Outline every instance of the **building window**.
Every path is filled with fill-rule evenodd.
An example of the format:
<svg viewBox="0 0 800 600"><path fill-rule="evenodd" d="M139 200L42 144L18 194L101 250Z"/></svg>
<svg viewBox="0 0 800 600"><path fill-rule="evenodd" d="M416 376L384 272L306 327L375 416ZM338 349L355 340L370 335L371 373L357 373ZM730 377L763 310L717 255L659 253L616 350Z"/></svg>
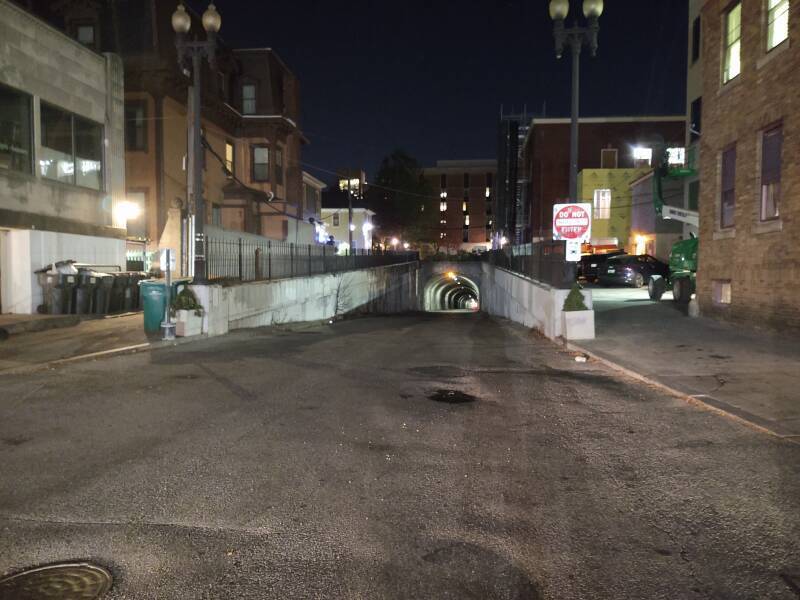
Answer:
<svg viewBox="0 0 800 600"><path fill-rule="evenodd" d="M95 26L92 24L81 24L76 27L75 32L75 36L78 42L86 46L91 47L95 47Z"/></svg>
<svg viewBox="0 0 800 600"><path fill-rule="evenodd" d="M41 107L41 154L40 163L41 175L46 178L100 190L102 185L103 129L101 125L43 103Z"/></svg>
<svg viewBox="0 0 800 600"><path fill-rule="evenodd" d="M464 225L465 227L469 227L470 225L470 217L467 213L467 215L465 215L465 220Z"/></svg>
<svg viewBox="0 0 800 600"><path fill-rule="evenodd" d="M130 101L125 103L125 132L126 150L133 151L147 151L147 122L146 101Z"/></svg>
<svg viewBox="0 0 800 600"><path fill-rule="evenodd" d="M691 58L693 64L700 58L701 42L701 20L699 16L694 19L692 27L692 47Z"/></svg>
<svg viewBox="0 0 800 600"><path fill-rule="evenodd" d="M646 167L651 165L653 151L652 148L646 147L638 146L633 149L634 166L637 168Z"/></svg>
<svg viewBox="0 0 800 600"><path fill-rule="evenodd" d="M256 86L253 84L244 84L242 87L242 114L247 115L251 115L256 113Z"/></svg>
<svg viewBox="0 0 800 600"><path fill-rule="evenodd" d="M674 147L670 148L667 148L667 160L668 166L684 166L686 163L686 149L683 147Z"/></svg>
<svg viewBox="0 0 800 600"><path fill-rule="evenodd" d="M777 219L780 215L779 209L781 192L782 140L782 125L763 132L762 145L760 217L762 221Z"/></svg>
<svg viewBox="0 0 800 600"><path fill-rule="evenodd" d="M603 220L610 219L611 213L611 189L596 189L593 196L594 218L598 220Z"/></svg>
<svg viewBox="0 0 800 600"><path fill-rule="evenodd" d="M465 227L463 230L462 240L464 243L468 243L469 241L469 232L468 228Z"/></svg>
<svg viewBox="0 0 800 600"><path fill-rule="evenodd" d="M441 174L440 177L440 187L443 191L446 189L447 185L447 178L446 174Z"/></svg>
<svg viewBox="0 0 800 600"><path fill-rule="evenodd" d="M30 96L0 85L0 167L31 174L32 169L31 100Z"/></svg>
<svg viewBox="0 0 800 600"><path fill-rule="evenodd" d="M276 183L283 186L284 180L283 157L283 150L280 148L276 148L275 153L276 175Z"/></svg>
<svg viewBox="0 0 800 600"><path fill-rule="evenodd" d="M700 139L702 128L702 97L698 97L691 103L690 110L690 141L694 142Z"/></svg>
<svg viewBox="0 0 800 600"><path fill-rule="evenodd" d="M608 148L610 149L601 149L601 169L614 169L618 168L618 149Z"/></svg>
<svg viewBox="0 0 800 600"><path fill-rule="evenodd" d="M722 153L721 164L721 185L720 226L722 229L733 227L735 223L735 202L736 204L735 189L736 157L736 150L735 146L726 150Z"/></svg>
<svg viewBox="0 0 800 600"><path fill-rule="evenodd" d="M217 204L212 204L212 225L219 227L222 227L222 209L221 205Z"/></svg>
<svg viewBox="0 0 800 600"><path fill-rule="evenodd" d="M725 35L723 69L723 84L728 82L736 77L741 73L741 2L738 2L728 10L724 17L724 29Z"/></svg>
<svg viewBox="0 0 800 600"><path fill-rule="evenodd" d="M464 214L468 214L468 203L465 199L462 203L462 213Z"/></svg>
<svg viewBox="0 0 800 600"><path fill-rule="evenodd" d="M731 305L731 280L712 280L712 302L717 305Z"/></svg>
<svg viewBox="0 0 800 600"><path fill-rule="evenodd" d="M444 232L440 232L440 239L444 239L445 238L447 234Z"/></svg>
<svg viewBox="0 0 800 600"><path fill-rule="evenodd" d="M231 177L235 175L235 151L233 143L229 141L226 141L225 146L225 165L228 172L228 176Z"/></svg>
<svg viewBox="0 0 800 600"><path fill-rule="evenodd" d="M332 222L333 220L333 226L338 227L340 223L340 218L339 213L335 213L334 212Z"/></svg>
<svg viewBox="0 0 800 600"><path fill-rule="evenodd" d="M768 4L767 25L767 51L771 50L780 44L788 38L789 14L789 0L767 0Z"/></svg>
<svg viewBox="0 0 800 600"><path fill-rule="evenodd" d="M493 174L491 173L487 173L486 176L486 198L490 197L492 188L493 186Z"/></svg>
<svg viewBox="0 0 800 600"><path fill-rule="evenodd" d="M440 204L440 212L445 212L447 209L447 202L445 201L441 201Z"/></svg>
<svg viewBox="0 0 800 600"><path fill-rule="evenodd" d="M269 181L269 148L266 146L254 146L252 149L252 179L256 182L265 182Z"/></svg>
<svg viewBox="0 0 800 600"><path fill-rule="evenodd" d="M445 219L441 219L440 222L441 225L445 225L447 224L447 220Z"/></svg>
<svg viewBox="0 0 800 600"><path fill-rule="evenodd" d="M470 186L470 174L466 172L463 176L463 187L465 188L469 188Z"/></svg>

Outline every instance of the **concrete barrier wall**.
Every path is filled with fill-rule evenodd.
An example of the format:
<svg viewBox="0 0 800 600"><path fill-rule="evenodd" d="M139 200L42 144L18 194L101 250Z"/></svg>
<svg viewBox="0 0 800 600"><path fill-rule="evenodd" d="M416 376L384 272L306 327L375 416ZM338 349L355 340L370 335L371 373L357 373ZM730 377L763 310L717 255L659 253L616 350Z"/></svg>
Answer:
<svg viewBox="0 0 800 600"><path fill-rule="evenodd" d="M338 273L225 286L219 285L191 286L204 309L203 332L211 336L224 334L233 329L273 325L296 322L321 321L356 312L390 314L415 310L417 306L419 262Z"/></svg>
<svg viewBox="0 0 800 600"><path fill-rule="evenodd" d="M563 335L562 308L569 290L557 289L529 278L484 262L482 264L483 274L481 288L481 310L493 316L499 316L538 330L551 339L555 339ZM593 309L591 291L583 290L584 299L588 308Z"/></svg>

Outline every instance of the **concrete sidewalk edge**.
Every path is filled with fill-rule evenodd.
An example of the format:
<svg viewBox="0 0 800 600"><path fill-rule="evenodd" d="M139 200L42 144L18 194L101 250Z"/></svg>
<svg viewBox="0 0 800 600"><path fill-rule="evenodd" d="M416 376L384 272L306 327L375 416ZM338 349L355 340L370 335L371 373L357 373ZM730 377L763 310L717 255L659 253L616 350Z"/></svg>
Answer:
<svg viewBox="0 0 800 600"><path fill-rule="evenodd" d="M730 419L756 431L796 444L800 444L800 437L795 434L782 431L780 427L746 411L740 409L712 396L704 394L690 394L674 388L650 377L644 375L613 360L586 349L572 342L564 341L564 347L571 351L581 353L600 363L629 377L651 386L655 387L690 404L704 409Z"/></svg>

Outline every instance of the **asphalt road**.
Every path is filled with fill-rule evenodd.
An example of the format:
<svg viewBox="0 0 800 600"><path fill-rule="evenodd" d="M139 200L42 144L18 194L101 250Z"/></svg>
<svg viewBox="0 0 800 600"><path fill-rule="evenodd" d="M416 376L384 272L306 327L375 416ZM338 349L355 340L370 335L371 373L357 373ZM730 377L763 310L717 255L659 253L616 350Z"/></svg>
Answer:
<svg viewBox="0 0 800 600"><path fill-rule="evenodd" d="M0 375L0 574L58 560L90 559L110 568L116 578L111 599L286 599L290 598L625 599L797 599L800 579L800 447L754 431L718 415L619 378L591 363L579 364L552 344L518 327L475 313L360 319L300 332L257 330L146 353L90 362L30 375ZM439 389L473 394L475 402L449 404L429 399Z"/></svg>

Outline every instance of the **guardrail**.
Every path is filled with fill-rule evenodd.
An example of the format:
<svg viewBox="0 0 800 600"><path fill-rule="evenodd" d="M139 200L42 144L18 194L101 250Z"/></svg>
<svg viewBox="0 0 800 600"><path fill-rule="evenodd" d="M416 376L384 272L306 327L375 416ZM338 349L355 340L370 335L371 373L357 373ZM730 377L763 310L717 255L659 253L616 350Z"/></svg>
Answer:
<svg viewBox="0 0 800 600"><path fill-rule="evenodd" d="M206 238L206 278L210 281L230 280L246 282L299 277L397 264L418 260L418 252L373 251L356 249L342 254L337 252L336 247L327 245L305 244L266 240L262 242L246 239L230 240Z"/></svg>
<svg viewBox="0 0 800 600"><path fill-rule="evenodd" d="M566 243L562 241L555 241L549 240L545 241L504 247L503 249L491 251L488 255L488 260L492 264L526 276L559 289L568 289L575 283L575 263L566 262Z"/></svg>

